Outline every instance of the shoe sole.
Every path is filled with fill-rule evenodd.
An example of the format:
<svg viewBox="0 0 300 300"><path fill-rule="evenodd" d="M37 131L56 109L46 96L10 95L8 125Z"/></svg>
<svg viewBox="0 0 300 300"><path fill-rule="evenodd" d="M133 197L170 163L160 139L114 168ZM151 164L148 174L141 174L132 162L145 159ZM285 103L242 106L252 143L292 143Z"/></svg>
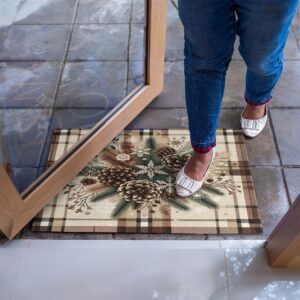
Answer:
<svg viewBox="0 0 300 300"><path fill-rule="evenodd" d="M255 136L250 136L246 135L242 130L242 132L245 138L246 137L248 139L253 139L261 135L264 130L264 128L260 133Z"/></svg>

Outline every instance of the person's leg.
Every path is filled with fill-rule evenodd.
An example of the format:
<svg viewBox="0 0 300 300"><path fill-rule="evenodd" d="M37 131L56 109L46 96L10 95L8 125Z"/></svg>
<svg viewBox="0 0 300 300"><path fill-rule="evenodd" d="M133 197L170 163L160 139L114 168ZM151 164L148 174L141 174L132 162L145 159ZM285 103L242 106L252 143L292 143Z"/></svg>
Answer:
<svg viewBox="0 0 300 300"><path fill-rule="evenodd" d="M197 152L204 153L208 152L216 143L216 132L223 94L225 77L227 68L232 56L233 48L235 37L235 20L233 0L203 0L199 1L191 0L179 0L178 5L180 18L184 26L184 49L185 95L191 141L193 147Z"/></svg>
<svg viewBox="0 0 300 300"><path fill-rule="evenodd" d="M246 82L246 87L244 97L247 103L246 118L250 115L261 114L263 115L265 106L264 104L270 101L272 97L272 92L282 73L284 58L283 52L294 15L295 15L299 0L235 0L238 18L237 23L237 33L240 37L240 43L239 50L247 65Z"/></svg>
<svg viewBox="0 0 300 300"><path fill-rule="evenodd" d="M232 56L236 32L236 23L234 11L234 0L178 0L179 15L184 27L184 52L185 96L189 125L190 139L194 152L185 169L186 174L196 180L201 180L211 158L212 148L216 146L216 132L224 90L225 77L228 66Z"/></svg>

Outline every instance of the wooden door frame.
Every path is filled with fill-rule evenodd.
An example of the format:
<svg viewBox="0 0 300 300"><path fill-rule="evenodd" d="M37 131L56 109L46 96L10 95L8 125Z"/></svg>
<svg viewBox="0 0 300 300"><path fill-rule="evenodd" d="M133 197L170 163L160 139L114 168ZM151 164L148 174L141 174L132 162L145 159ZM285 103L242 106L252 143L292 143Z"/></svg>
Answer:
<svg viewBox="0 0 300 300"><path fill-rule="evenodd" d="M22 195L16 190L15 186L7 172L5 166L0 164L0 229L8 239L13 239L21 230L43 208L100 152L110 143L112 139L116 136L157 96L162 92L163 88L166 29L167 0L148 0L147 4L146 49L146 84L134 94L134 92L123 100L110 112L92 128L85 141L79 145L75 145L70 149L71 155L60 159L35 181ZM36 186L36 182L41 178L45 179Z"/></svg>
<svg viewBox="0 0 300 300"><path fill-rule="evenodd" d="M268 238L266 245L266 248L270 267L283 268L300 268L300 193L298 196L277 226Z"/></svg>

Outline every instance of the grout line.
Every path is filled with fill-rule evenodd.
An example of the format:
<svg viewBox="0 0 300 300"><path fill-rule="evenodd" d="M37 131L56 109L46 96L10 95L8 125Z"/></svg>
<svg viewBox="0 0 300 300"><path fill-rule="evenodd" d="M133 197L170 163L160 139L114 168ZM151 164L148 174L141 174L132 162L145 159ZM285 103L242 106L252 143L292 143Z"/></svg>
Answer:
<svg viewBox="0 0 300 300"><path fill-rule="evenodd" d="M195 249L204 250L208 249L219 250L223 250L220 246L220 241L214 240L216 241L192 240L188 240L166 239L162 240L158 239L149 239L145 240L139 239L127 239L107 240L74 238L70 239L35 239L29 238L30 244L30 249L36 248L40 248L41 245L44 246L43 244L51 244L55 248L59 247L60 248L66 246L74 248L81 246L85 248L109 248L114 247L114 249L117 244L121 247L130 248L134 249L139 247L143 248L151 244L154 249L170 248L179 249ZM28 240L25 238L21 240ZM85 232L80 234L86 234ZM122 234L125 236L128 234Z"/></svg>
<svg viewBox="0 0 300 300"><path fill-rule="evenodd" d="M47 107L34 107L20 106L16 107L12 106L8 106L2 107L0 105L0 110L19 109L44 110L59 109L63 110L64 109L70 109L70 106L66 106L54 107L51 106ZM162 107L150 106L144 109L147 110L167 110L180 109L185 110L186 108L185 106L181 106L175 107L177 106L169 107ZM72 109L76 109L80 110L81 109L92 110L96 109L109 110L115 108L113 107L108 107L110 108L98 106L88 106L86 107L71 107ZM288 107L280 106L282 107L277 106L279 107L270 107L270 110L296 110L300 109L300 106L292 107ZM223 107L222 110L235 110L239 109L239 110L243 108L243 106L239 107L235 106L233 107Z"/></svg>
<svg viewBox="0 0 300 300"><path fill-rule="evenodd" d="M269 122L271 130L273 137L275 147L277 154L279 158L280 164L282 167L282 160L281 155L279 149L279 147L276 135L275 134L275 130L272 117L271 113L269 113Z"/></svg>
<svg viewBox="0 0 300 300"><path fill-rule="evenodd" d="M157 110L162 110L179 109L186 109L186 106L178 106L166 107L162 107L151 106L146 108L146 109ZM300 106L292 107L283 106L279 106L277 107L272 107L268 108L271 110L275 109L285 110L289 110L300 109ZM229 106L225 107L222 107L222 110L239 110L243 108L243 106Z"/></svg>
<svg viewBox="0 0 300 300"><path fill-rule="evenodd" d="M39 167L33 166L25 166L15 165L11 165L12 168L25 169L25 168L36 169L38 172Z"/></svg>
<svg viewBox="0 0 300 300"><path fill-rule="evenodd" d="M300 41L298 41L297 36L295 29L295 27L296 26L292 25L292 31L294 36L296 40L296 43L298 47L298 48L300 52Z"/></svg>
<svg viewBox="0 0 300 300"><path fill-rule="evenodd" d="M109 111L115 107L104 108L106 107L95 107L97 106L89 107L75 107L65 106L67 107L62 106L62 107L41 107L5 107L1 108L0 106L0 110L16 110L21 109L26 110L24 109L33 110L65 110L69 109L76 110L96 110L94 109L105 111Z"/></svg>
<svg viewBox="0 0 300 300"><path fill-rule="evenodd" d="M270 106L270 110L283 110L281 109L288 110L299 109L300 107L300 106L294 106L296 107L288 106L275 106L277 107Z"/></svg>
<svg viewBox="0 0 300 300"><path fill-rule="evenodd" d="M93 25L102 25L100 26L107 25L127 25L130 23L128 22L118 22L120 23L112 22L102 22L104 23L98 22L100 23L95 22L85 23L77 22L73 22L67 23L69 22L63 23L64 22L60 23L15 23L10 26L44 26L44 25L48 26L52 26L69 25L88 25L86 26ZM145 23L139 22L132 22L132 24L143 24Z"/></svg>
<svg viewBox="0 0 300 300"><path fill-rule="evenodd" d="M162 110L179 109L186 109L186 107L178 106L180 107L148 107L145 109L150 110ZM227 106L229 107L223 107L222 110L230 110L234 109L239 110L244 107L243 106L239 107L235 106L231 107ZM290 110L296 109L300 109L300 105L299 107L277 107L274 109L285 109L287 110L292 109ZM275 108L271 108L269 109L273 109Z"/></svg>
<svg viewBox="0 0 300 300"><path fill-rule="evenodd" d="M175 8L176 9L178 10L178 7L174 0L170 0L171 3Z"/></svg>
<svg viewBox="0 0 300 300"><path fill-rule="evenodd" d="M224 260L225 272L226 276L227 290L228 298L229 300L231 299L230 294L229 278L229 273L227 267L228 267L227 263L226 254L226 249L223 249Z"/></svg>
<svg viewBox="0 0 300 300"><path fill-rule="evenodd" d="M74 24L72 24L70 30L70 34L69 34L67 42L63 60L60 74L58 78L58 83L56 87L52 104L51 109L50 120L49 122L47 131L46 136L43 147L40 157L39 161L39 165L41 165L47 147L47 143L50 133L53 118L54 114L54 110L57 97L60 85L60 84L63 74L67 56L70 45L73 32L74 28ZM79 2L79 0L76 0L76 3L74 9L73 18L71 18L75 21L78 10Z"/></svg>
<svg viewBox="0 0 300 300"><path fill-rule="evenodd" d="M256 164L258 165L252 164L254 165L249 165L250 167L259 168L280 168L284 169L285 168L300 168L300 165L275 165L277 164L272 165Z"/></svg>
<svg viewBox="0 0 300 300"><path fill-rule="evenodd" d="M290 206L291 206L293 202L290 195L288 187L287 179L284 171L284 168L281 168L282 178L283 176L283 181L286 192L289 205Z"/></svg>
<svg viewBox="0 0 300 300"><path fill-rule="evenodd" d="M149 106L145 109L167 110L165 109L186 109L186 106L174 106L170 107L154 106ZM270 110L289 110L300 109L300 106L278 106L274 107L270 106L269 109ZM242 103L241 106L224 106L223 105L222 110L242 109L244 107Z"/></svg>
<svg viewBox="0 0 300 300"><path fill-rule="evenodd" d="M133 7L133 1L135 0L131 0L130 5L130 11L128 27L129 33L128 31L127 49L127 69L125 81L126 82L126 86L125 90L127 95L128 95L129 85L129 72L130 64L129 66L130 58L130 54L131 38L132 28L131 23L132 19Z"/></svg>
<svg viewBox="0 0 300 300"><path fill-rule="evenodd" d="M275 133L275 130L271 113L269 115L269 121L274 142L276 151L279 158L280 163L281 167L281 173L283 178L283 182L285 191L288 201L289 206L293 205L292 204L292 200L288 191L288 186L285 174L284 173L284 167L281 155L279 148L279 144L277 140L277 137Z"/></svg>
<svg viewBox="0 0 300 300"><path fill-rule="evenodd" d="M10 292L10 300L13 300L14 299L13 295L14 297L14 292L16 285L17 278L19 273L19 268L21 264L21 261L23 257L23 250L24 249L20 250L20 254L18 255L16 267L16 271L14 275Z"/></svg>
<svg viewBox="0 0 300 300"><path fill-rule="evenodd" d="M128 60L120 59L111 60L107 59L80 59L68 60L66 59L65 61L59 60L48 60L44 59L36 60L29 60L31 59L25 60L19 60L13 59L15 60L0 60L0 63L29 63L27 62L36 63L64 63L62 62L71 63L79 63L100 62L98 63L104 62L102 63L109 62L125 62ZM132 59L132 61L139 62L143 61L144 60Z"/></svg>
<svg viewBox="0 0 300 300"><path fill-rule="evenodd" d="M41 59L0 59L0 63L6 63L4 62L10 63L14 63L14 62L18 63L25 62L37 62L35 63L44 62L62 62L61 60ZM66 62L68 63L77 62L123 62L126 60L117 60L101 59L103 60L97 59L76 59L68 60L67 58ZM183 62L185 58L173 58L175 59L170 58L166 58L164 62L170 63ZM285 62L300 62L300 59L291 59L285 58ZM234 59L233 58L231 62L245 62L242 60ZM144 61L142 60L136 59L132 59L132 61Z"/></svg>

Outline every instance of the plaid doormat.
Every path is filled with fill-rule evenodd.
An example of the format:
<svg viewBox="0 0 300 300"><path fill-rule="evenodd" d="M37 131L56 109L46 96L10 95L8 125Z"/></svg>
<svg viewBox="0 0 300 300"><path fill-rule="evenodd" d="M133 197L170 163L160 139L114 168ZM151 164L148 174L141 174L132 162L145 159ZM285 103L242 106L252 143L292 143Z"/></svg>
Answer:
<svg viewBox="0 0 300 300"><path fill-rule="evenodd" d="M262 227L257 207L256 197L248 163L248 159L242 131L234 129L218 129L216 155L202 188L195 194L186 198L178 197L175 192L174 181L177 173L192 153L188 129L176 129L162 130L142 129L140 130L124 130L102 151L35 217L32 223L32 231L57 232L95 232L118 233L179 233L202 234L254 234L262 232ZM78 129L63 129L54 131L52 145L48 160L49 166L58 159L75 143L87 134L88 130Z"/></svg>

